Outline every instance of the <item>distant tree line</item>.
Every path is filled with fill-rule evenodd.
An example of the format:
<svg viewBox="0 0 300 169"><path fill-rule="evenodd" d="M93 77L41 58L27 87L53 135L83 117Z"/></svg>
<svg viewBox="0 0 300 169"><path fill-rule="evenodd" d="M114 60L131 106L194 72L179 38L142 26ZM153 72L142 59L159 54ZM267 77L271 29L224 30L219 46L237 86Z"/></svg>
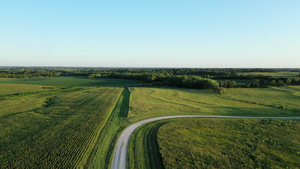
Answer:
<svg viewBox="0 0 300 169"><path fill-rule="evenodd" d="M296 85L300 85L300 78L277 78L269 76L257 75L245 75L239 74L245 72L270 72L287 71L300 72L300 69L255 69L241 68L243 69L227 68L96 68L56 67L46 68L48 67L0 67L0 78L31 78L48 77L71 76L85 76L89 78L110 78L129 79L142 81L146 83L146 85L153 86L172 86L189 88L200 89L211 89L219 91L222 91L222 88L243 87L266 87L275 86ZM236 80L247 80L248 82L242 85L236 83Z"/></svg>
<svg viewBox="0 0 300 169"><path fill-rule="evenodd" d="M31 78L48 77L56 77L61 76L61 72L57 72L50 70L39 70L21 69L15 69L11 70L7 70L7 71L0 70L0 78Z"/></svg>
<svg viewBox="0 0 300 169"><path fill-rule="evenodd" d="M269 78L267 79L254 79L249 83L246 84L245 87L263 87L278 86L295 85L300 85L300 78L295 78L291 79L287 78Z"/></svg>

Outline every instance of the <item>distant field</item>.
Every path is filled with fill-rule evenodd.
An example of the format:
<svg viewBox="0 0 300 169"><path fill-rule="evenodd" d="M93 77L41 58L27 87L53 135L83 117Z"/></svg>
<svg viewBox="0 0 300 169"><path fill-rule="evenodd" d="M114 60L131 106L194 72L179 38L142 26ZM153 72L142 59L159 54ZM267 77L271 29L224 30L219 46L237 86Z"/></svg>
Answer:
<svg viewBox="0 0 300 169"><path fill-rule="evenodd" d="M288 87L260 88L243 88L227 89L224 95L219 95L212 91L202 90L167 88L130 88L131 94L129 117L131 121L137 121L148 118L158 116L181 114L203 114L226 115L257 116L300 116L300 105L299 98L300 86L292 86Z"/></svg>
<svg viewBox="0 0 300 169"><path fill-rule="evenodd" d="M299 154L300 150L300 120L283 120L253 119L203 119L187 119L175 120L160 127L161 122L156 124L159 128L157 133L157 141L159 150L162 156L164 168L168 169L179 168L298 168L300 165L300 158ZM140 158L144 157L140 153Z"/></svg>
<svg viewBox="0 0 300 169"><path fill-rule="evenodd" d="M239 73L242 75L261 75L265 76L280 77L293 78L298 77L299 79L299 74L300 72L248 72L246 73Z"/></svg>
<svg viewBox="0 0 300 169"><path fill-rule="evenodd" d="M1 168L82 168L85 164L96 143L101 132L111 114L122 91L122 88L113 88L103 87L101 88L93 88L69 92L62 92L46 94L17 97L0 101L2 107L0 110L0 143L1 147L0 164Z"/></svg>
<svg viewBox="0 0 300 169"><path fill-rule="evenodd" d="M12 84L0 83L0 96L2 95L13 94L27 92L28 92L45 91L53 89L56 89L52 87L47 87L39 85L32 85L16 84ZM1 78L0 80L1 82Z"/></svg>
<svg viewBox="0 0 300 169"><path fill-rule="evenodd" d="M71 87L73 86L80 87L93 87L97 86L118 87L124 87L133 86L141 83L141 82L133 80L115 79L108 78L104 79L100 78L96 79L89 79L86 77L51 77L47 78L27 78L23 79L17 78L11 79L13 78L0 78L0 84L3 83L24 84L42 85L49 86Z"/></svg>

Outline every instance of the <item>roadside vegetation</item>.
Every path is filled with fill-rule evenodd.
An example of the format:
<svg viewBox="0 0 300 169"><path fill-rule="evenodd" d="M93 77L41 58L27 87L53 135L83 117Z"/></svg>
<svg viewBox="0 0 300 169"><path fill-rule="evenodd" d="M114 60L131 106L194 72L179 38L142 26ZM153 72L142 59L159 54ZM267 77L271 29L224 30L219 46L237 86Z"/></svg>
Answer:
<svg viewBox="0 0 300 169"><path fill-rule="evenodd" d="M129 102L130 94L129 89L125 88L122 93L116 105L107 122L105 126L102 130L95 145L86 165L85 164L85 168L110 168L111 164L112 163L110 163L113 157L113 153L114 147L119 135L124 128L129 124L127 118L128 111L129 107Z"/></svg>
<svg viewBox="0 0 300 169"><path fill-rule="evenodd" d="M163 164L163 160L158 146L157 137L157 133L160 127L173 120L164 120L162 121L154 122L146 124L141 127L138 128L132 135L129 144L128 153L127 168L144 169L150 169L148 168L156 169L160 169L164 168ZM177 168L179 167L174 167Z"/></svg>

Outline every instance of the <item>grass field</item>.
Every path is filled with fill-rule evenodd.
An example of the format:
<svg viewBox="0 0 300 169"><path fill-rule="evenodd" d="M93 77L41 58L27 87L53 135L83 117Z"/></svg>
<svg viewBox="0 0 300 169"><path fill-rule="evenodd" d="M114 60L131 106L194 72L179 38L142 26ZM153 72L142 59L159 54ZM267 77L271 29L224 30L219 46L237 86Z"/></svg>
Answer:
<svg viewBox="0 0 300 169"><path fill-rule="evenodd" d="M49 87L38 85L32 85L14 84L10 84L0 83L0 96L2 95L6 95L20 93L29 92L46 91L55 89L55 87Z"/></svg>
<svg viewBox="0 0 300 169"><path fill-rule="evenodd" d="M129 119L133 122L152 117L159 116L182 114L202 114L225 115L257 116L300 116L300 105L299 98L300 86L292 86L290 87L262 88L247 88L227 89L224 95L219 95L212 91L203 90L160 88L130 88L131 92L131 99L129 113Z"/></svg>
<svg viewBox="0 0 300 169"><path fill-rule="evenodd" d="M299 72L248 72L244 73L239 73L242 75L261 75L266 76L279 77L294 78L298 77L299 79Z"/></svg>
<svg viewBox="0 0 300 169"><path fill-rule="evenodd" d="M254 119L184 119L180 120L175 120L160 127L157 134L157 140L159 149L163 159L163 166L168 169L179 168L296 168L300 166L300 158L299 154L300 150L299 142L300 138L300 120L276 120L262 119L258 120ZM156 126L160 126L159 122Z"/></svg>
<svg viewBox="0 0 300 169"><path fill-rule="evenodd" d="M139 128L132 136L130 143L128 164L128 168L156 168L164 168L168 169L179 168L274 168L297 168L300 164L300 158L299 154L300 150L299 142L300 138L300 120L245 119L234 119L185 118L181 119L171 119L158 121L147 124Z"/></svg>
<svg viewBox="0 0 300 169"><path fill-rule="evenodd" d="M94 147L102 130L109 118L117 102L122 91L122 88L88 88L78 91L52 93L20 97L1 101L1 106L5 104L5 108L9 105L20 105L7 109L0 109L0 143L1 147L0 166L4 168L72 168L84 166Z"/></svg>
<svg viewBox="0 0 300 169"><path fill-rule="evenodd" d="M116 79L107 78L89 79L86 77L51 77L47 78L31 78L23 79L13 78L15 79L9 78L0 78L0 83L23 84L41 85L50 86L71 87L75 86L76 87L93 87L97 86L108 87L124 87L133 86L141 83L142 82L132 80Z"/></svg>
<svg viewBox="0 0 300 169"><path fill-rule="evenodd" d="M90 79L82 77L58 77L54 78L14 79L0 79L0 166L4 168L109 168L116 139L124 128L130 124L147 118L160 116L182 114L197 114L263 116L300 116L300 86L266 88L261 89L245 88L227 89L224 95L220 95L213 91L171 88L151 88L131 87L141 83L137 81L114 79ZM136 141L131 146L131 151L140 151L129 156L134 168L142 168L145 163L149 166L163 166L162 159L159 155L158 148L160 142L154 139L161 126L170 126L166 123L173 120L147 124L134 133ZM154 147L150 151L148 147ZM143 154L143 150L148 152ZM153 156L155 160L150 160Z"/></svg>

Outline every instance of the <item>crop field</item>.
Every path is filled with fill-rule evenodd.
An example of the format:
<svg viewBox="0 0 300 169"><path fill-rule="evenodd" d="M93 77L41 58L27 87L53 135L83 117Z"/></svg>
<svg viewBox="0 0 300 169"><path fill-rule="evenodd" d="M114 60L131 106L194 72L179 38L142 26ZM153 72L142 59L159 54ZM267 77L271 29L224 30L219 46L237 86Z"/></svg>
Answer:
<svg viewBox="0 0 300 169"><path fill-rule="evenodd" d="M181 119L170 122L159 128L157 134L157 139L158 145L163 161L164 168L296 168L300 166L300 158L299 154L300 150L299 142L300 138L300 120L295 120L245 119Z"/></svg>
<svg viewBox="0 0 300 169"><path fill-rule="evenodd" d="M0 164L2 168L66 168L83 167L94 147L102 130L107 122L122 92L122 88L100 87L102 88L88 88L70 91L65 91L54 93L37 94L15 97L9 97L4 100L0 101L3 107L0 111L0 141L1 149Z"/></svg>
<svg viewBox="0 0 300 169"><path fill-rule="evenodd" d="M110 168L113 154L114 146L120 133L128 124L127 116L129 105L130 92L129 92L127 88L125 88L122 93L117 103L115 108L111 114L105 126L101 132L99 136L99 138L91 154L86 165L86 168Z"/></svg>
<svg viewBox="0 0 300 169"><path fill-rule="evenodd" d="M266 76L279 77L294 78L298 77L299 79L299 72L248 72L244 73L241 73L241 75L261 75Z"/></svg>
<svg viewBox="0 0 300 169"><path fill-rule="evenodd" d="M74 86L77 87L93 87L97 86L108 87L124 87L133 86L141 83L142 82L131 80L118 79L106 78L90 79L86 77L49 77L47 78L29 78L23 79L25 78L20 79L14 78L15 79L10 78L0 79L0 83L24 84L42 85L49 86L72 87Z"/></svg>
<svg viewBox="0 0 300 169"><path fill-rule="evenodd" d="M227 89L223 95L219 95L212 91L202 90L167 88L130 88L131 92L131 96L130 107L128 116L131 121L139 121L142 119L158 116L185 114L235 115L248 116L300 116L300 105L299 98L300 86L291 86L289 87L259 88L241 88Z"/></svg>
<svg viewBox="0 0 300 169"><path fill-rule="evenodd" d="M133 123L147 118L170 115L196 114L256 116L300 116L300 86L263 88L236 88L226 89L224 94L220 95L213 91L206 90L148 87L132 87L138 85L142 82L137 81L117 79L89 79L85 77L54 77L50 78L14 79L0 79L0 167L5 168L110 168L115 143L122 130ZM138 129L134 134L133 141L130 145L129 163L132 168L145 168L149 167L156 168L169 166L169 163L174 163L174 157L166 158L164 154L173 153L168 141L162 141L163 137L170 137L165 133L176 125L185 127L189 139L189 134L197 138L194 132L200 123L214 130L226 133L217 128L215 124L227 125L232 127L228 132L236 132L244 123L255 129L255 124L261 120L251 120L207 119L205 124L200 120L185 119L192 121L190 126L184 126L185 120L165 120L148 124ZM291 128L279 130L288 133L299 129L299 121L292 121L277 120L262 125L257 128L256 133L261 133L263 127L271 127L275 125L290 126ZM204 156L193 156L190 161L179 155L177 161L183 160L182 165L196 165L194 160ZM270 164L254 161L252 166L274 166L283 164ZM186 146L179 139L185 139L185 135L179 136L173 133L178 140L178 145ZM242 142L238 146L248 146L250 140ZM283 161L288 166L294 166L291 161ZM228 137L216 137L221 142ZM191 146L199 146L197 141L193 141ZM205 167L209 162L205 161L200 164ZM242 132L249 132L244 125ZM264 133L269 140L270 133ZM278 139L288 139L282 136ZM237 134L236 139L242 136ZM258 151L264 153L265 149ZM295 145L300 145L295 140ZM213 155L208 154L209 159ZM267 156L271 154L263 154Z"/></svg>

